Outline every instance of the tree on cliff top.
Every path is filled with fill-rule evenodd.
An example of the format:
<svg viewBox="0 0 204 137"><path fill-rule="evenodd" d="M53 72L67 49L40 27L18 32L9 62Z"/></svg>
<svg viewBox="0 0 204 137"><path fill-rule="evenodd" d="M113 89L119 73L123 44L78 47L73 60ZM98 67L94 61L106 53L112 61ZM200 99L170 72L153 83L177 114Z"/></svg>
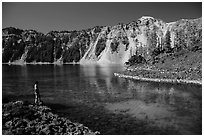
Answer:
<svg viewBox="0 0 204 137"><path fill-rule="evenodd" d="M167 30L164 41L164 49L166 53L168 53L172 52L171 43L171 35L169 30Z"/></svg>
<svg viewBox="0 0 204 137"><path fill-rule="evenodd" d="M157 39L158 35L157 37L156 28L155 26L153 29L153 31L148 31L147 34L148 41L149 45L148 52L149 52L149 56L147 60L151 60L149 61L154 62L155 56L159 55L158 54Z"/></svg>

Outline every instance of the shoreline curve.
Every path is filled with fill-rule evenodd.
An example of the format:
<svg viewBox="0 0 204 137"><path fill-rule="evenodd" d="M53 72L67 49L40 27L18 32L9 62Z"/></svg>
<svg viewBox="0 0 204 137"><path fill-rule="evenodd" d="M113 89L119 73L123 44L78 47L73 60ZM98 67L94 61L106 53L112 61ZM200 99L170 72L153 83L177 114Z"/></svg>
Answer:
<svg viewBox="0 0 204 137"><path fill-rule="evenodd" d="M191 84L202 85L202 81L192 80L188 80L180 79L182 80L174 79L166 79L150 78L140 77L136 76L126 75L119 73L114 73L114 77L115 76L123 78L138 80L142 81L146 81L159 82L172 83L187 84Z"/></svg>

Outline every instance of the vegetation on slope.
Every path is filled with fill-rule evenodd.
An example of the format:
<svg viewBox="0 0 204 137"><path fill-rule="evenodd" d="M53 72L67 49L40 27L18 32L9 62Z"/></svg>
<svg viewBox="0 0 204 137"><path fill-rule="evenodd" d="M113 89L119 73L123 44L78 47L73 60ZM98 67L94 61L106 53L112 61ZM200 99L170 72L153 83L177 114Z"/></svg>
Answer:
<svg viewBox="0 0 204 137"><path fill-rule="evenodd" d="M126 64L129 65L129 71L124 72L124 74L137 76L145 78L152 78L171 79L175 79L196 80L201 81L202 79L202 36L201 19L192 20L191 21L185 20L181 20L174 24L171 31L175 34L174 43L172 47L171 35L168 29L165 36L162 40L162 45L157 45L157 38L156 31L150 32L148 33L149 43L151 48L149 50L149 56L150 57L146 58L140 54L136 54L135 56L132 56Z"/></svg>
<svg viewBox="0 0 204 137"><path fill-rule="evenodd" d="M132 75L147 78L151 78L172 79L177 79L192 80L196 80L201 81L202 79L202 55L201 42L199 42L190 49L192 50L182 49L181 48L178 52L178 49L173 48L171 53L167 53L159 54L156 58L155 62L153 63L146 63L145 61L141 62L141 56L140 58L135 56L131 58L127 64L129 63L130 65L128 71L124 72L124 73L128 75Z"/></svg>
<svg viewBox="0 0 204 137"><path fill-rule="evenodd" d="M111 41L110 44L110 48L111 54L115 53L120 54L119 50L124 50L126 51L130 48L136 48L137 51L130 49L129 53L133 51L137 53L131 53L132 55L136 54L136 56L142 56L148 63L153 64L157 62L159 56L167 54L179 52L181 50L185 50L192 51L196 50L200 48L198 43L202 40L202 23L201 18L197 19L189 20L180 20L167 27L168 25L160 20L152 18L142 18L137 21L125 25L121 24L111 27L103 27L97 26L91 29L84 30L78 31L51 31L47 34L43 34L34 30L23 30L17 29L12 27L3 29L3 34L2 45L3 50L2 55L2 62L5 63L10 62L14 62L21 59L22 61L31 62L47 62L52 63L58 61L65 63L70 62L79 62L81 58L85 55L90 46L96 44L96 48L93 54L98 57L107 46L107 40ZM125 45L125 49L120 47ZM97 37L99 39L97 42Z"/></svg>
<svg viewBox="0 0 204 137"><path fill-rule="evenodd" d="M86 31L73 31L69 32L65 31L62 32L52 31L45 35L41 33L37 32L33 30L24 30L18 31L15 29L9 30L12 28L5 28L7 29L3 29L4 33L2 41L3 45L3 50L2 61L3 63L12 62L21 59L24 54L25 58L25 61L29 63L30 62L47 62L52 63L57 60L61 58L61 61L65 62L74 62L72 61L78 62L85 53L87 49L90 42L90 37ZM13 32L16 30L18 32Z"/></svg>
<svg viewBox="0 0 204 137"><path fill-rule="evenodd" d="M105 48L106 46L106 39L102 38L100 39L99 39L97 44L96 47L95 51L95 55L98 57Z"/></svg>

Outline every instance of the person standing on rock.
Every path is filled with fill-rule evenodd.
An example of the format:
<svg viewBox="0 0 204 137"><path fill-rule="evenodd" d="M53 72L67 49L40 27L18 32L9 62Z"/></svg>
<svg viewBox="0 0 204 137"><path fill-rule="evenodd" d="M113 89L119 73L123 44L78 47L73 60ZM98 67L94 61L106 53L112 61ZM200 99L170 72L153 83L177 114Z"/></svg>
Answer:
<svg viewBox="0 0 204 137"><path fill-rule="evenodd" d="M40 97L38 85L38 81L36 81L34 85L34 89L35 99L35 105L41 105L42 103Z"/></svg>

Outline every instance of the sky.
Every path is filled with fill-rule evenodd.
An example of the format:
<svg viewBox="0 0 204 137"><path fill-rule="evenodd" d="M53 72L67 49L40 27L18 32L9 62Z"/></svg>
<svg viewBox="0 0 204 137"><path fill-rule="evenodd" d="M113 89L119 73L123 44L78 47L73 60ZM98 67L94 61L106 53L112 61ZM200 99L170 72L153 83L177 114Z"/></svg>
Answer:
<svg viewBox="0 0 204 137"><path fill-rule="evenodd" d="M119 23L128 23L134 21L143 16L150 16L161 19L166 22L170 22L175 21L181 19L190 19L202 17L202 3L200 2L188 3L190 2L180 2L182 3L174 2L163 2L165 3L157 2L152 3L148 2L110 2L98 2L94 3L90 2L75 2L77 3L69 2L8 2L2 2L2 28L11 27L16 27L22 29L32 29L36 30L40 32L46 33L52 30L62 31L65 30L79 30L91 28L95 26L111 26L115 25Z"/></svg>

